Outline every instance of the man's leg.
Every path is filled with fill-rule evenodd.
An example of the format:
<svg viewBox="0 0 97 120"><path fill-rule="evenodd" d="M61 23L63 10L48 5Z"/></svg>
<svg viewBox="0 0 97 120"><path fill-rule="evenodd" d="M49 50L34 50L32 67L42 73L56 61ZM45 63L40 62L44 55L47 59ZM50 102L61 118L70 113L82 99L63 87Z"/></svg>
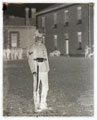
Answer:
<svg viewBox="0 0 97 120"><path fill-rule="evenodd" d="M46 109L47 108L47 104L46 100L49 87L48 84L48 72L42 72L41 74L40 72L40 77L42 85L41 97L40 108L41 109Z"/></svg>

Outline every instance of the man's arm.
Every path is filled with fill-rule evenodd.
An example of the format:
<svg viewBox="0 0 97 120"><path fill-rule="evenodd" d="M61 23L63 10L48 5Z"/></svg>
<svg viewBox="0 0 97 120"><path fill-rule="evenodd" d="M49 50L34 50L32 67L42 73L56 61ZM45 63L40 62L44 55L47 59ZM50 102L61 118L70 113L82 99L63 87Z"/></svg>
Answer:
<svg viewBox="0 0 97 120"><path fill-rule="evenodd" d="M32 45L30 49L29 48L27 55L28 53L28 61L30 68L31 72L34 74L36 74L35 66L34 62L35 64L34 57L34 49Z"/></svg>
<svg viewBox="0 0 97 120"><path fill-rule="evenodd" d="M44 44L45 53L46 59L45 63L46 62L47 71L49 71L50 70L49 65L48 57L47 52L46 46Z"/></svg>

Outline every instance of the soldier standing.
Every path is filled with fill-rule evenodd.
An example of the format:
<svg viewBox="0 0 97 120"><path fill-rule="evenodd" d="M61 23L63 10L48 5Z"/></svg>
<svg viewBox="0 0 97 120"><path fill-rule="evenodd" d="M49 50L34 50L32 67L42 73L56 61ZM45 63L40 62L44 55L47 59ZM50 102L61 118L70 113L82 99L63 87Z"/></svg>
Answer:
<svg viewBox="0 0 97 120"><path fill-rule="evenodd" d="M23 49L21 48L19 48L19 59L22 60L23 58Z"/></svg>
<svg viewBox="0 0 97 120"><path fill-rule="evenodd" d="M16 61L18 58L18 48L15 48L14 53L14 57Z"/></svg>
<svg viewBox="0 0 97 120"><path fill-rule="evenodd" d="M48 83L48 79L49 65L48 61L47 52L46 48L42 41L42 34L40 34L37 30L36 33L36 38L35 36L36 42L29 48L28 53L28 61L31 71L33 75L33 92L34 102L35 108L35 112L40 112L44 110L47 110L48 109L46 100L47 96L47 93L49 88ZM39 95L39 89L40 83L41 81L42 89L40 94L42 95Z"/></svg>
<svg viewBox="0 0 97 120"><path fill-rule="evenodd" d="M12 48L11 51L11 60L15 60L15 48Z"/></svg>
<svg viewBox="0 0 97 120"><path fill-rule="evenodd" d="M6 50L7 54L7 60L10 60L11 55L11 51L8 47Z"/></svg>

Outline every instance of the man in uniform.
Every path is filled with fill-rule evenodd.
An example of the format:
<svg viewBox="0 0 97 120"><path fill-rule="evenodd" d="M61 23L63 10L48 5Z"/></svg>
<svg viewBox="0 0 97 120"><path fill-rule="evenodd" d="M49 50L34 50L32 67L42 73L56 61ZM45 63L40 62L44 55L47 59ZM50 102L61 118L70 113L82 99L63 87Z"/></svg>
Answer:
<svg viewBox="0 0 97 120"><path fill-rule="evenodd" d="M6 50L7 56L7 60L10 60L11 56L11 51L8 47Z"/></svg>
<svg viewBox="0 0 97 120"><path fill-rule="evenodd" d="M11 60L15 60L15 48L12 48L11 51Z"/></svg>
<svg viewBox="0 0 97 120"><path fill-rule="evenodd" d="M30 47L28 51L28 61L31 71L33 75L33 92L34 102L35 108L35 112L40 112L44 110L47 110L48 109L46 100L47 96L47 93L49 88L48 83L48 79L49 65L48 61L47 52L46 48L42 41L42 34L37 31L36 30L35 38L36 42L31 46ZM40 82L41 82L42 88L41 92L40 94L42 95L39 95Z"/></svg>

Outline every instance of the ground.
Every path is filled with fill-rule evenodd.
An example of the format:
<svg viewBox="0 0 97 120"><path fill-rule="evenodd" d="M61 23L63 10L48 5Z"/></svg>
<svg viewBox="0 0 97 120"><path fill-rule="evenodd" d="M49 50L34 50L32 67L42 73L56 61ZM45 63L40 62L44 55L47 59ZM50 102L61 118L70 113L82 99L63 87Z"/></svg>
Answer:
<svg viewBox="0 0 97 120"><path fill-rule="evenodd" d="M33 94L33 87L32 89L33 84L33 80L32 75L29 68L27 60L14 61L8 62L4 61L3 84L3 111L3 115L6 116L93 116L93 88L93 58L73 57L50 57L49 60L50 65L49 80L49 90L47 100L48 106L52 107L52 111L45 111L41 113L35 113L34 110L33 97L32 92Z"/></svg>

